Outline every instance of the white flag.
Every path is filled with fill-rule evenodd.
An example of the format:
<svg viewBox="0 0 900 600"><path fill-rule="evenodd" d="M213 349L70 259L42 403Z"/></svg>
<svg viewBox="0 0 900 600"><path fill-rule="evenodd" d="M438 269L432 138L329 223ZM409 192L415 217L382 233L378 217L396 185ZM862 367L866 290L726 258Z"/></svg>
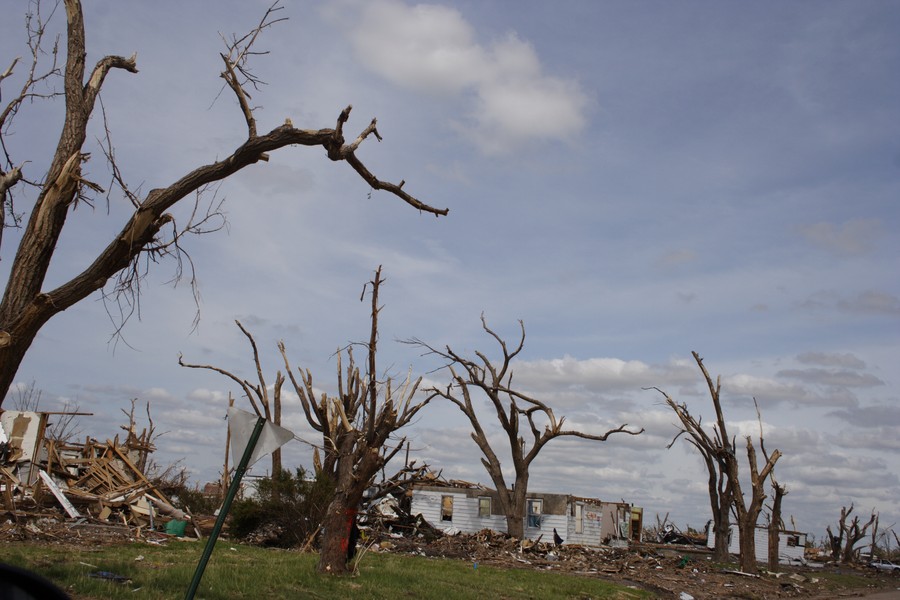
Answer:
<svg viewBox="0 0 900 600"><path fill-rule="evenodd" d="M258 417L254 414L229 406L228 417L231 436L231 447L234 464L238 465L249 442ZM266 421L260 435L247 467L247 469L260 459L279 448L294 437L291 431Z"/></svg>

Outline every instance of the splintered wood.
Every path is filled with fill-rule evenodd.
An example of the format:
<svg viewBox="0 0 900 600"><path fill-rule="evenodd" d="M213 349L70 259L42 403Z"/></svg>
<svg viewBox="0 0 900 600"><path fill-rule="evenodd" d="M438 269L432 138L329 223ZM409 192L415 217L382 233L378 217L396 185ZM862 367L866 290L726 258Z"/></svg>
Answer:
<svg viewBox="0 0 900 600"><path fill-rule="evenodd" d="M34 434L26 440L22 436L0 443L0 494L0 501L5 511L21 516L44 514L47 508L62 507L70 518L139 527L152 526L171 519L187 520L188 516L171 505L171 501L148 478L144 472L149 456L155 449L152 443L153 426L136 434L133 406L128 425L122 427L127 433L127 439L121 443L118 436L103 443L88 437L83 444L67 443L44 438L44 427L34 428ZM41 424L45 419L41 413L24 413L29 420L33 415ZM20 448L26 444L33 452L23 454Z"/></svg>

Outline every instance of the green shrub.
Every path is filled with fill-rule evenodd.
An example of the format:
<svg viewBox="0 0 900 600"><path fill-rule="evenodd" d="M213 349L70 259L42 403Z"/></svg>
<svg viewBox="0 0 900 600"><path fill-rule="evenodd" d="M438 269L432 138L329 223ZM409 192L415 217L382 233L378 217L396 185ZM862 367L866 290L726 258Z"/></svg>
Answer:
<svg viewBox="0 0 900 600"><path fill-rule="evenodd" d="M233 537L258 545L286 548L301 547L316 533L335 490L330 478L321 475L313 479L308 479L305 469L297 468L295 474L285 470L256 482L256 497L235 501L230 512L230 531Z"/></svg>
<svg viewBox="0 0 900 600"><path fill-rule="evenodd" d="M184 485L183 487L170 491L170 497L175 505L183 509L187 506L194 515L213 515L222 503L223 498L214 496L207 496L196 486L192 488Z"/></svg>

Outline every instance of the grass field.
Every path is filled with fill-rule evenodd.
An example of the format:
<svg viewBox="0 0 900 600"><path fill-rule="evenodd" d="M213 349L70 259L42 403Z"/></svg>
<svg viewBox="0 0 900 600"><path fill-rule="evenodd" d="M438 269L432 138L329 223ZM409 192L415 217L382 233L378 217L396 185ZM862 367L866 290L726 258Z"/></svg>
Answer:
<svg viewBox="0 0 900 600"><path fill-rule="evenodd" d="M381 599L413 598L430 599L588 599L637 599L654 597L648 592L610 584L594 578L548 572L492 568L461 561L369 552L362 555L357 576L344 578L321 576L314 572L317 555L219 542L212 556L196 595L196 599L225 600L246 598ZM51 580L77 599L138 599L167 600L184 597L203 549L199 543L174 542L166 546L135 544L94 548L16 543L0 545L0 561L32 570ZM101 578L103 573L125 578L125 583Z"/></svg>

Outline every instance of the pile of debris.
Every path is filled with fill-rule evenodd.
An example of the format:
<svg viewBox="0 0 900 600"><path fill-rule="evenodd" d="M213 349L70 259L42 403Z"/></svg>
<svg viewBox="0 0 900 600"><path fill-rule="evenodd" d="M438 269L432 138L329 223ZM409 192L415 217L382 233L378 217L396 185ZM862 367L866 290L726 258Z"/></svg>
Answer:
<svg viewBox="0 0 900 600"><path fill-rule="evenodd" d="M654 542L634 542L625 547L602 546L592 547L551 541L520 539L488 529L475 533L447 534L429 523L420 515L411 515L405 498L389 497L370 507L361 524L362 534L361 545L370 551L408 554L433 558L445 558L468 561L476 569L481 565L503 568L545 570L601 579L652 591L661 597L702 600L725 598L814 598L833 597L841 592L834 580L822 576L829 567L784 566L778 574L764 570L755 574L741 572L737 567L713 563L710 552L697 536L687 535L674 528L667 530ZM854 569L854 575L872 580L873 590L884 586L870 570Z"/></svg>
<svg viewBox="0 0 900 600"><path fill-rule="evenodd" d="M62 508L69 518L140 529L154 530L165 527L183 535L190 515L174 507L169 498L152 483L145 474L149 456L155 449L152 443L152 426L138 434L132 417L124 442L118 437L103 443L89 437L81 444L57 441L46 435L50 413L27 411L4 411L0 416L0 501L4 512L15 517L54 517Z"/></svg>
<svg viewBox="0 0 900 600"><path fill-rule="evenodd" d="M701 600L727 598L814 598L835 592L817 570L789 568L779 573L750 574L718 565L709 560L709 553L676 546L637 543L628 548L612 547L592 547L519 539L487 529L474 534L445 535L429 539L423 534L403 535L400 530L372 529L365 533L363 542L371 551L399 553L430 557L450 558L470 562L476 570L481 564L501 568L545 570L596 578L652 591L662 597Z"/></svg>

